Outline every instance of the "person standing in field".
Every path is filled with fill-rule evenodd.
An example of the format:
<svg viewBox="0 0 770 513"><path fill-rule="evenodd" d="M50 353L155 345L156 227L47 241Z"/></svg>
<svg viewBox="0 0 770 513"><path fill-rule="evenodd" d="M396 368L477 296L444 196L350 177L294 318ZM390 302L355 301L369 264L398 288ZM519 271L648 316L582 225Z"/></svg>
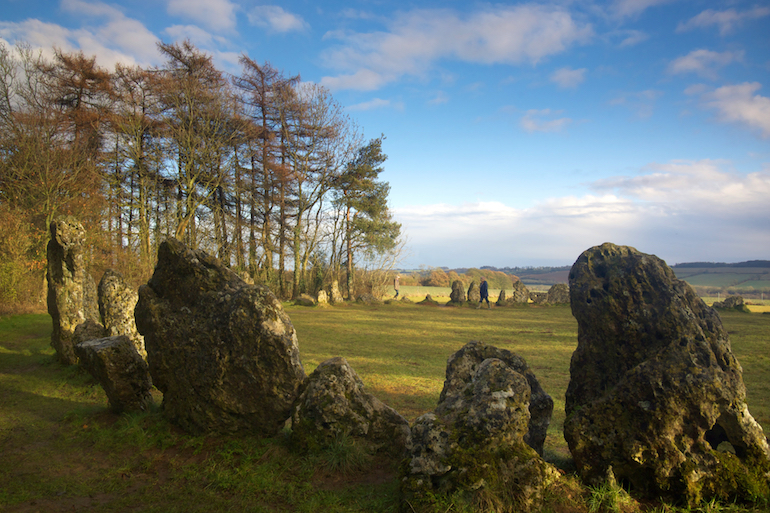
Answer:
<svg viewBox="0 0 770 513"><path fill-rule="evenodd" d="M479 304L477 307L477 309L481 307L481 303L486 299L488 309L491 308L489 300L488 284L484 277L481 277L480 293L480 297Z"/></svg>
<svg viewBox="0 0 770 513"><path fill-rule="evenodd" d="M395 294L394 299L399 297L399 283L400 275L398 274L397 273L394 279L394 284Z"/></svg>

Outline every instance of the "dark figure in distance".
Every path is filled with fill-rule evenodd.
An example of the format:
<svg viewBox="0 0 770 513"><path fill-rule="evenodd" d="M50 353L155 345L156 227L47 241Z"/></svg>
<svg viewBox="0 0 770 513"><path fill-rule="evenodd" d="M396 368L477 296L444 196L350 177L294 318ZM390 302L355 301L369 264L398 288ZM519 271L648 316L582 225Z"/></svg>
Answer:
<svg viewBox="0 0 770 513"><path fill-rule="evenodd" d="M486 299L488 309L490 309L490 306L488 290L488 284L486 280L482 276L480 287L480 297L479 304L477 307L477 309L481 307L481 303Z"/></svg>

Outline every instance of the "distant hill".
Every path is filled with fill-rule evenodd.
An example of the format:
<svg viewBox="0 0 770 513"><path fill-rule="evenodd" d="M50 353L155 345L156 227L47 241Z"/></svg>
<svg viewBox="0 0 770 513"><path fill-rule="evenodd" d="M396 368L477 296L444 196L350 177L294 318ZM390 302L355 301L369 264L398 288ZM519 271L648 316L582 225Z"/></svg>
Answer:
<svg viewBox="0 0 770 513"><path fill-rule="evenodd" d="M671 266L677 278L685 280L703 293L722 291L739 294L764 292L766 294L770 293L770 260L753 260L739 263L702 262L681 263ZM481 270L499 271L519 277L526 286L549 287L558 283L568 283L568 277L571 266L513 267L507 267L481 266ZM470 268L460 268L452 269L441 267L447 272L451 270L464 275Z"/></svg>

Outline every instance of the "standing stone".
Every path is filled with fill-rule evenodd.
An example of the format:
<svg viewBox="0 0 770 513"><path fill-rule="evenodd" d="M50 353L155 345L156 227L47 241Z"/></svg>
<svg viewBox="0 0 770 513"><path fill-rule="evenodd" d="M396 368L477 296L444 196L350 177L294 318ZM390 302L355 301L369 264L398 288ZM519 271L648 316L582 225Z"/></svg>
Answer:
<svg viewBox="0 0 770 513"><path fill-rule="evenodd" d="M317 304L320 306L328 306L329 302L328 293L324 290L320 290L318 293L317 300Z"/></svg>
<svg viewBox="0 0 770 513"><path fill-rule="evenodd" d="M104 274L98 286L98 304L103 325L107 332L107 336L126 335L131 339L139 354L146 359L146 352L143 338L137 330L135 321L134 312L138 297L137 292L127 285L119 272L109 269Z"/></svg>
<svg viewBox="0 0 770 513"><path fill-rule="evenodd" d="M529 379L514 368L523 364L523 360L513 354L474 341L449 359L447 377L436 411L421 416L414 422L407 447L408 455L401 471L401 490L405 502L415 510L433 510L450 499L460 501L457 510L465 510L485 505L484 509L494 511L538 511L547 487L559 477L558 471L542 459L524 439L530 429L530 412L531 390ZM513 365L496 357L484 358L484 353L504 355Z"/></svg>
<svg viewBox="0 0 770 513"><path fill-rule="evenodd" d="M507 300L509 304L522 303L526 303L529 301L530 293L528 289L518 277L512 277L513 281L512 287L512 291L511 295Z"/></svg>
<svg viewBox="0 0 770 513"><path fill-rule="evenodd" d="M157 266L150 281L140 288L135 314L138 330L144 335L150 371L154 385L164 393L163 410L172 420L189 432L248 432L271 436L278 432L290 415L293 403L306 376L300 360L296 333L281 304L269 289L260 285L249 285L207 253L190 249L176 239L168 239L159 246Z"/></svg>
<svg viewBox="0 0 770 513"><path fill-rule="evenodd" d="M531 291L529 294L529 300L536 304L543 304L547 303L548 296L547 292L542 292Z"/></svg>
<svg viewBox="0 0 770 513"><path fill-rule="evenodd" d="M462 283L459 279L452 282L451 289L450 300L449 304L454 305L460 306L464 304L466 300L466 295Z"/></svg>
<svg viewBox="0 0 770 513"><path fill-rule="evenodd" d="M57 354L58 361L66 365L77 364L77 358L74 351L73 335L75 328L88 319L99 322L96 287L93 279L86 269L84 261L84 252L85 232L82 226L73 216L62 216L53 221L50 226L50 240L47 247L47 258L48 266L46 275L48 286L47 301L48 311L52 318L53 324L51 343Z"/></svg>
<svg viewBox="0 0 770 513"><path fill-rule="evenodd" d="M338 280L333 280L332 283L330 293L330 301L333 305L336 304L342 304L344 301L339 289L339 284Z"/></svg>
<svg viewBox="0 0 770 513"><path fill-rule="evenodd" d="M467 293L467 301L472 304L477 304L480 300L480 290L479 285L475 280L470 283Z"/></svg>
<svg viewBox="0 0 770 513"><path fill-rule="evenodd" d="M500 360L513 370L525 377L531 390L528 408L530 412L528 426L523 440L542 456L544 444L554 405L552 398L543 389L532 370L528 366L524 359L511 351L487 345L479 341L471 341L449 358L447 365L446 378L439 400L440 404L448 397L458 394L475 373L481 363L486 360L491 358Z"/></svg>
<svg viewBox="0 0 770 513"><path fill-rule="evenodd" d="M498 298L496 302L496 306L505 306L506 304L506 293L504 289L501 289Z"/></svg>
<svg viewBox="0 0 770 513"><path fill-rule="evenodd" d="M565 284L561 283L559 284L555 284L549 289L547 293L547 297L546 301L550 304L567 304L570 302L569 291L569 287Z"/></svg>
<svg viewBox="0 0 770 513"><path fill-rule="evenodd" d="M336 357L321 363L309 377L295 405L292 420L292 440L303 449L317 450L331 445L341 437L350 437L376 451L387 453L399 459L403 457L409 432L408 422L398 413L364 390L364 383L344 358Z"/></svg>
<svg viewBox="0 0 770 513"><path fill-rule="evenodd" d="M729 339L718 315L698 297L688 284L676 278L672 270L660 259L631 248L607 243L585 251L572 266L569 279L572 312L578 323L578 346L571 361L569 386L566 395L564 434L580 474L588 484L598 484L611 477L629 485L636 494L695 505L703 500L769 498L770 449L761 427L749 413L741 368L731 350Z"/></svg>
<svg viewBox="0 0 770 513"><path fill-rule="evenodd" d="M151 389L152 385L147 364L137 351L133 342L130 338L124 335L89 340L75 345L75 351L80 360L80 364L101 384L107 396L111 410L116 413L127 412L146 411L152 403Z"/></svg>

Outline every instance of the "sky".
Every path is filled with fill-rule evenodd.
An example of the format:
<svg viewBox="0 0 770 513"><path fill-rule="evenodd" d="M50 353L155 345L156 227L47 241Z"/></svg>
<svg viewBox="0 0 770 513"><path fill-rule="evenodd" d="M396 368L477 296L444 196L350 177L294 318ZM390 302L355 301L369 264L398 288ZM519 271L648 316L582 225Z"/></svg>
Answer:
<svg viewBox="0 0 770 513"><path fill-rule="evenodd" d="M406 241L399 268L570 266L584 250L608 241L663 258L669 264L698 261L733 262L770 258L770 0L581 0L508 2L373 0L350 1L152 0L89 1L0 0L0 43L11 45L23 41L50 54L53 47L97 56L97 63L111 69L116 63L158 66L164 64L156 43L189 40L212 56L221 70L238 75L240 54L328 88L368 140L384 135L383 152L389 155L380 178L390 184L390 207Z"/></svg>

